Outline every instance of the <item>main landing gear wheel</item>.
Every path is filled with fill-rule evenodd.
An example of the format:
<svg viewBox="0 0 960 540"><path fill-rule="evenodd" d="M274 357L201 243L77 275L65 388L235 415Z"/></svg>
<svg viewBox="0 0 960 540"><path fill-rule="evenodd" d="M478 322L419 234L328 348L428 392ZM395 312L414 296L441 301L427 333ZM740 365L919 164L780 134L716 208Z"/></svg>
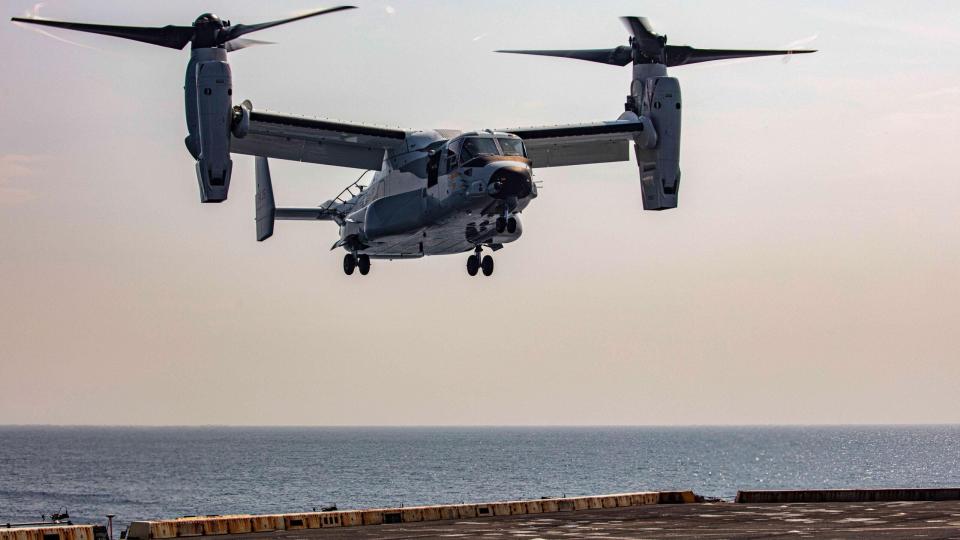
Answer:
<svg viewBox="0 0 960 540"><path fill-rule="evenodd" d="M511 216L509 217L501 217L497 218L495 225L495 229L498 234L502 234L505 232L512 234L516 233L517 227L517 221L515 217Z"/></svg>
<svg viewBox="0 0 960 540"><path fill-rule="evenodd" d="M357 260L352 253L348 253L344 255L343 266L343 270L346 275L352 275L357 265Z"/></svg>
<svg viewBox="0 0 960 540"><path fill-rule="evenodd" d="M474 254L469 256L467 262L467 271L470 276L476 276L478 272L482 270L483 273L486 277L492 275L494 268L494 262L492 256L488 255L482 257L481 246L476 246Z"/></svg>
<svg viewBox="0 0 960 540"><path fill-rule="evenodd" d="M361 275L366 275L369 273L371 265L369 255L362 254L357 257L357 266Z"/></svg>
<svg viewBox="0 0 960 540"><path fill-rule="evenodd" d="M489 276L493 274L494 268L494 260L489 254L483 257L481 264L481 266L484 276Z"/></svg>

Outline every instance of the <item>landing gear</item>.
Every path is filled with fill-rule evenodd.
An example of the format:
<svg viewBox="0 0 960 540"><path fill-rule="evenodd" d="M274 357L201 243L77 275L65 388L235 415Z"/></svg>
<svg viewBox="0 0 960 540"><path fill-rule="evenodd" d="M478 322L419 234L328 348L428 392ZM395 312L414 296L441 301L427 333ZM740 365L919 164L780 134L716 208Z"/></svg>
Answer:
<svg viewBox="0 0 960 540"><path fill-rule="evenodd" d="M361 275L366 275L369 273L371 265L369 255L364 254L356 255L352 253L348 253L344 255L343 265L344 273L347 275L352 275L355 269L358 269Z"/></svg>
<svg viewBox="0 0 960 540"><path fill-rule="evenodd" d="M476 255L472 255L468 257L467 264L467 271L470 276L476 276L479 270L480 266L480 258Z"/></svg>
<svg viewBox="0 0 960 540"><path fill-rule="evenodd" d="M484 276L489 276L493 274L494 268L494 260L489 254L483 257L481 264L481 268Z"/></svg>
<svg viewBox="0 0 960 540"><path fill-rule="evenodd" d="M496 233L501 234L507 232L511 234L515 233L517 229L517 221L515 217L507 215L497 218L495 225Z"/></svg>
<svg viewBox="0 0 960 540"><path fill-rule="evenodd" d="M476 276L481 269L485 276L489 276L492 275L494 268L494 262L492 256L488 255L482 256L481 248L478 244L475 249L475 253L469 256L467 262L467 271L470 276Z"/></svg>

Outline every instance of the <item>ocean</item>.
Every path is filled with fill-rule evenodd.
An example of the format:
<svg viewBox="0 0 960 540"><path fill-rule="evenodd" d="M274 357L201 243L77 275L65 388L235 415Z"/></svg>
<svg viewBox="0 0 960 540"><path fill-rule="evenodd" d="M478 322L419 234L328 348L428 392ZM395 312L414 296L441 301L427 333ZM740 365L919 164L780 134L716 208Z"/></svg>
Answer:
<svg viewBox="0 0 960 540"><path fill-rule="evenodd" d="M544 427L435 428L31 427L0 427L0 523L34 521L64 507L74 522L104 523L106 513L116 514L120 526L133 520L209 514L295 512L336 504L339 509L599 494L629 491L691 489L704 496L732 499L738 489L960 486L960 426L848 426L840 427Z"/></svg>

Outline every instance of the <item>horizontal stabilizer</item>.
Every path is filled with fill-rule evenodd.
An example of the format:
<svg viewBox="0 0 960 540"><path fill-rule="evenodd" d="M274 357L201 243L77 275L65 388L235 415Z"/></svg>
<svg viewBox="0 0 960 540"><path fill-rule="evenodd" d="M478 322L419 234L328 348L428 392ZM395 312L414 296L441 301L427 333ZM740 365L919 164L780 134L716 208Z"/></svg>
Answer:
<svg viewBox="0 0 960 540"><path fill-rule="evenodd" d="M327 220L334 221L341 216L340 212L329 208L317 207L308 207L304 208L277 208L274 215L276 220Z"/></svg>

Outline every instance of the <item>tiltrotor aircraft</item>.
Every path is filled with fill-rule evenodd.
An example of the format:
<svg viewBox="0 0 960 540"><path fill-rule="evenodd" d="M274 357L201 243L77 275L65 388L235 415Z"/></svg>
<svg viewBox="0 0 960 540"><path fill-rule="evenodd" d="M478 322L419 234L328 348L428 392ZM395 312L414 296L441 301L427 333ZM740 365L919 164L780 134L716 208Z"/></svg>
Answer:
<svg viewBox="0 0 960 540"><path fill-rule="evenodd" d="M277 21L251 25L233 24L209 13L201 16L190 26L132 27L65 22L34 18L17 18L13 21L107 35L177 49L192 45L185 81L186 147L195 159L201 202L212 203L227 200L232 170L231 153L256 156L256 237L261 242L273 234L275 220L331 220L339 225L340 237L333 247L346 249L343 265L346 274L370 272L371 259L399 259L473 252L466 261L469 275L494 273L494 259L482 249L498 250L522 236L520 215L538 194L532 177L534 168L629 161L629 143L633 143L638 164L644 210L674 209L678 204L681 109L681 94L678 79L667 76L667 67L724 59L814 52L807 50L717 50L668 45L666 37L653 32L644 17L622 17L630 35L629 44L610 49L580 50L518 50L498 52L564 57L619 66L632 65L632 81L623 112L615 121L530 128L477 130L465 133L447 130L402 130L326 121L255 110L248 100L234 106L228 53L262 42L241 37L249 33L307 18L353 8L343 5ZM276 208L267 158L289 160L377 171L366 189L356 181L320 207Z"/></svg>

